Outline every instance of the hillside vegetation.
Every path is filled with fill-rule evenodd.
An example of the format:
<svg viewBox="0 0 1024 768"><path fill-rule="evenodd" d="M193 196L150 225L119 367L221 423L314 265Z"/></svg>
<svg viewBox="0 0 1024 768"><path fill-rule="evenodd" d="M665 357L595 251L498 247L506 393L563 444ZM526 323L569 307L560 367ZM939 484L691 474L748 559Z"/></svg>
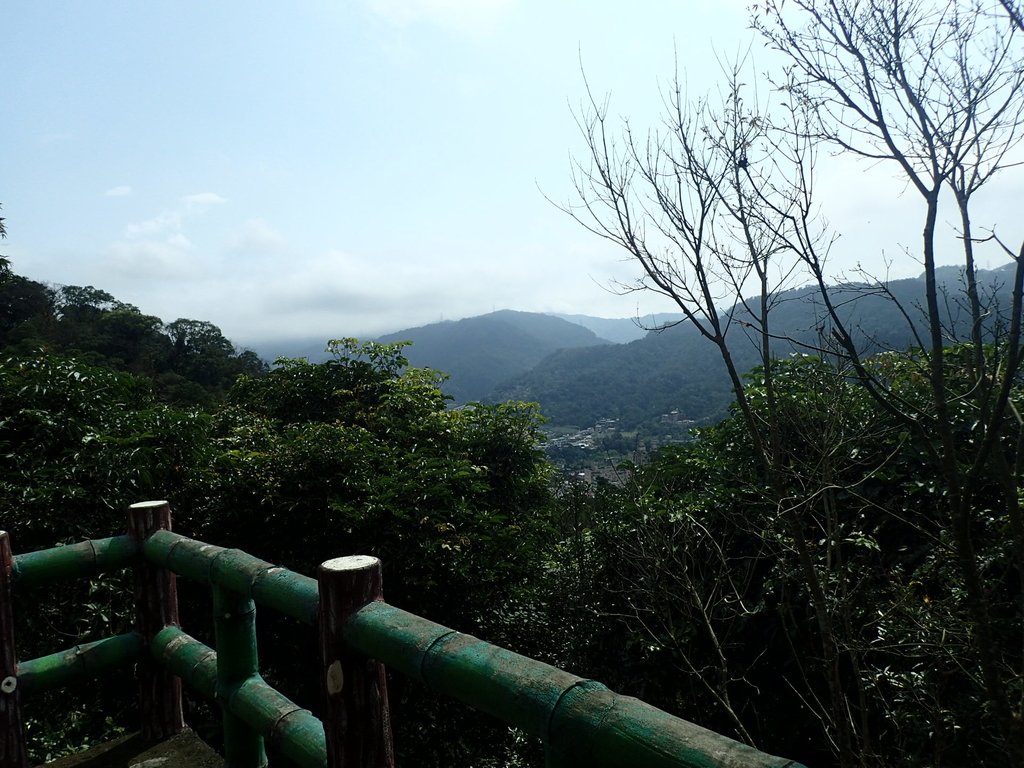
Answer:
<svg viewBox="0 0 1024 768"><path fill-rule="evenodd" d="M532 369L498 386L489 399L495 401L510 398L541 403L544 414L553 424L585 427L607 417L621 420L623 429L649 429L664 415L676 410L684 419L703 425L722 419L735 394L718 351L689 324L679 324L624 345L560 350L538 363ZM833 286L832 291L844 323L853 330L855 342L865 355L891 349L901 350L918 345L925 332L924 279L912 278L884 283L864 283ZM828 342L833 325L826 316L815 288L806 288L778 294L773 310L773 354L782 357L817 349ZM962 272L949 267L939 275L946 299L942 309L942 323L951 340L969 335L970 315L963 303ZM1001 308L1011 305L1012 270L979 270L977 279L992 310L983 329L990 336L999 330ZM747 305L740 303L722 316L733 318L732 351L740 370L749 370L760 360L756 334L745 332L754 319Z"/></svg>
<svg viewBox="0 0 1024 768"><path fill-rule="evenodd" d="M166 403L159 380L36 348L22 352L4 347L0 361L0 526L9 532L16 553L87 538L100 538L124 532L126 505L143 499L167 498L175 510L175 529L183 534L234 547L309 574L325 559L350 554L371 554L384 560L389 601L444 623L540 654L539 638L515 621L511 607L522 603L553 531L549 470L539 446L538 417L534 408L516 404L448 410L435 372L408 368L400 347L346 340L332 344L330 361L289 360L239 376L224 394L211 389L206 407ZM131 629L130 580L119 575L75 582L57 592L18 592L19 656L33 658ZM41 761L137 726L130 676L120 676L100 686L83 686L26 702L33 758ZM510 747L506 730L470 713L435 708L422 688L395 681L391 693L400 754L408 763L426 757L438 764L464 756L500 753ZM317 679L301 646L316 643L313 634L296 641L296 628L268 613L260 616L262 672L304 706L319 710ZM209 592L182 583L182 621L191 632L212 642ZM192 723L216 740L209 721ZM194 372L201 382L209 370L198 362Z"/></svg>
<svg viewBox="0 0 1024 768"><path fill-rule="evenodd" d="M8 354L32 355L41 352L58 355L72 355L83 361L135 374L150 379L162 400L181 405L208 404L220 400L239 374L259 375L267 370L267 365L254 352L237 350L213 323L186 319L165 323L160 318L141 313L137 307L119 300L103 290L88 286L48 286L11 273L0 280L0 348Z"/></svg>
<svg viewBox="0 0 1024 768"><path fill-rule="evenodd" d="M0 364L0 508L17 552L122 531L125 505L141 499L168 498L175 509L177 531L310 573L322 559L355 552L382 557L389 602L593 678L711 728L810 765L838 764L804 702L828 695L820 654L791 525L763 495L765 481L735 411L688 443L659 451L644 465L623 468L621 485L554 482L541 448L538 411L517 402L450 410L436 371L408 367L404 347L346 340L332 344L328 361L285 360L270 371L258 365L201 408L165 402L158 378L110 368L135 365L154 338L143 333L130 342L111 332L103 345L87 342L85 357L107 349L106 365L37 348L6 345ZM935 753L950 763L1000 764L993 741L971 736L985 720L985 702L976 685L962 580L944 552L949 523L933 514L942 490L928 448L832 363L804 355L779 364L776 376L791 469L785 492L799 499L807 471L828 474L827 504L806 510L799 529L815 540L813 567L836 577L825 598L842 619L841 638L859 654L851 691L861 685L879 705L879 749L895 763L927 766ZM430 765L473 759L482 765L542 765L538 746L481 717L439 703L414 683L391 678L398 755ZM131 619L125 578L113 577L74 584L57 595L19 594L19 652L24 659L128 629ZM125 679L28 703L34 754L41 760L132 726L131 683ZM992 512L972 532L992 595L993 631L1011 664L1019 626L1016 592L1004 586L1010 563L1006 517ZM297 628L264 612L260 617L263 673L304 706L319 708L315 685ZM638 392L683 333L670 331L628 345L596 347L571 353L661 350L634 363ZM873 363L910 402L927 400L915 363L880 356ZM211 637L209 595L183 582L183 623L198 637ZM91 329L118 327L103 320L133 313L116 302L84 313ZM956 387L970 388L965 350L950 347L947 366ZM755 369L747 384L750 399L765 408L763 379ZM999 484L986 477L978 502L995 510ZM1009 420L1000 439L1009 447L1020 437L1020 424ZM957 423L968 432L972 415L965 409ZM196 382L215 380L197 363ZM225 362L206 357L215 372ZM74 637L54 637L54 625Z"/></svg>

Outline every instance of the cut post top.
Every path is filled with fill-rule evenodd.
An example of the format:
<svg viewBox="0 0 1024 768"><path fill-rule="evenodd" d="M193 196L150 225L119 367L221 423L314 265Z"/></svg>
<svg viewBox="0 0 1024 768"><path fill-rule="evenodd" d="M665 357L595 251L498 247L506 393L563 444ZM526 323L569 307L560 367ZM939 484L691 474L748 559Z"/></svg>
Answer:
<svg viewBox="0 0 1024 768"><path fill-rule="evenodd" d="M133 510L152 509L167 506L168 502L165 500L154 500L152 501L147 501L131 504L129 508Z"/></svg>
<svg viewBox="0 0 1024 768"><path fill-rule="evenodd" d="M355 555L335 558L326 561L321 564L320 568L327 571L337 572L344 571L355 571L371 569L380 565L380 561L377 557L362 555Z"/></svg>

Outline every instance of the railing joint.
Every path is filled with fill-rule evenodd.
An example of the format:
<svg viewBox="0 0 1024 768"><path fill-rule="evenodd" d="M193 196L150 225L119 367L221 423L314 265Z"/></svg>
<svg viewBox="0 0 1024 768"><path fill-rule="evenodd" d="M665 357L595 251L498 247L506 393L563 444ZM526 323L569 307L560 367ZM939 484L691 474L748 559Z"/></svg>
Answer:
<svg viewBox="0 0 1024 768"><path fill-rule="evenodd" d="M168 563L173 559L175 551L181 543L181 539L176 539L170 546L167 551L167 556L166 558ZM156 531L154 531L147 537L147 541L152 538Z"/></svg>
<svg viewBox="0 0 1024 768"><path fill-rule="evenodd" d="M273 721L268 731L270 739L273 742L278 740L283 726L286 724L286 720L297 713L309 712L296 704L292 708L280 713Z"/></svg>
<svg viewBox="0 0 1024 768"><path fill-rule="evenodd" d="M426 667L429 662L435 646L442 642L460 634L458 631L449 629L431 640L420 654L419 663L417 671L419 680L425 684L428 688L432 688L427 680L426 671Z"/></svg>
<svg viewBox="0 0 1024 768"><path fill-rule="evenodd" d="M558 696L549 713L545 730L543 737L543 742L546 746L550 740L552 724L565 697L575 688L583 686L593 681L587 679L580 679L575 681L565 688L562 691Z"/></svg>
<svg viewBox="0 0 1024 768"><path fill-rule="evenodd" d="M91 561L93 566L97 566L99 561L99 557L96 549L95 542L91 539L87 540L89 549L91 553Z"/></svg>

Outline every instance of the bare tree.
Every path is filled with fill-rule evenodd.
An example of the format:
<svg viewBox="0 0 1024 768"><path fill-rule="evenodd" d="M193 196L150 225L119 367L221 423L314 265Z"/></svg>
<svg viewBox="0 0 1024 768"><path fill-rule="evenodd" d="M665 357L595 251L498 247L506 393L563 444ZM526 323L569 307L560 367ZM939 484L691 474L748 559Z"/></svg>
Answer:
<svg viewBox="0 0 1024 768"><path fill-rule="evenodd" d="M866 737L854 735L836 621L835 600L826 595L828 578L817 565L808 536L808 513L826 497L816 491L802 499L792 498L786 474L790 447L780 431L775 400L772 308L792 281L802 256L794 241L814 250L828 246L813 203L814 144L799 127L807 121L800 104L783 107L775 125L769 111L758 104L753 90L742 85L743 64L724 68L725 83L718 99L688 102L677 83L665 100L666 121L660 130L638 138L626 122L620 144L608 122L608 105L591 97L578 121L591 155L576 165L577 204L564 208L587 228L625 248L644 270L633 290L652 290L673 299L687 321L719 349L766 485L765 492L775 506L774 518L782 522L805 588L810 591L828 692L825 703L807 695L844 765L854 765L854 755ZM735 354L740 344L756 347L768 407L760 408L751 404ZM715 697L733 718L736 712L721 689ZM730 678L720 658L718 678ZM788 140L781 144L776 136L783 127ZM735 303L734 311L722 312L720 307ZM874 748L861 745L862 753L873 754ZM741 725L736 732L749 739ZM854 697L867 700L862 690ZM772 206L762 203L770 195Z"/></svg>
<svg viewBox="0 0 1024 768"><path fill-rule="evenodd" d="M981 333L988 309L982 305L977 288L971 203L976 192L1011 165L1011 151L1019 146L1024 123L1024 67L1020 37L994 4L879 0L794 1L788 10L770 2L756 23L770 43L791 60L786 88L817 117L812 136L863 158L893 163L924 202L925 210L920 256L924 267L927 335L921 359L931 394L925 406L914 407L864 366L850 332L830 305L831 317L845 352L855 361L864 384L928 444L943 475L956 559L966 586L976 652L987 696L1008 754L1024 762L1024 723L1019 703L1011 698L1011 683L1021 671L1004 656L993 633L992 596L985 583L974 540L977 519L976 496L981 481L994 472L1004 490L1004 510L1015 538L1018 580L1024 567L1024 531L1018 497L1021 466L1007 459L1002 440L1011 418L1010 394L1020 372L1020 321L1024 263L1024 248L1006 251L1016 261L1007 334L988 352ZM966 393L950 385L936 258L937 229L944 190L953 194L958 213L973 351L973 385ZM825 302L829 300L824 271L815 250L796 244L814 274ZM963 440L955 408L966 398L971 405L975 439Z"/></svg>
<svg viewBox="0 0 1024 768"><path fill-rule="evenodd" d="M1017 26L1022 31L1024 31L1024 12L1019 2L1015 0L1001 0L999 1L1010 18L1011 22Z"/></svg>
<svg viewBox="0 0 1024 768"><path fill-rule="evenodd" d="M639 136L627 120L620 129L609 123L609 102L589 97L577 119L590 153L575 165L576 203L564 208L590 230L623 247L643 270L634 290L652 290L673 300L686 318L721 354L765 482L764 494L776 508L813 610L827 701L809 700L842 767L883 763L871 722L887 705L871 699L852 620L842 601L856 583L840 573L830 528L836 504L827 468L838 460L825 441L819 447L817 469L794 474L792 435L786 435L775 388L777 336L770 317L782 291L802 276L811 278L824 311L823 338L813 351L831 354L885 412L923 443L941 475L940 516L949 534L948 550L966 592L957 608L965 618L966 676L977 677L1005 754L1024 765L1024 714L1020 697L1024 620L1014 649L994 631L995 616L1014 600L987 575L974 539L984 522L980 490L991 482L1003 489L1000 517L1013 539L1011 569L1024 594L1024 522L1018 498L1024 477L1024 442L1011 394L1021 375L1021 313L1024 294L1024 246L1012 249L996 235L993 221L986 236L979 236L973 209L976 193L1013 166L1024 126L1024 84L1019 7L1015 2L933 2L929 0L770 0L754 8L754 26L790 63L775 82L774 103L760 104L741 80L742 64L727 68L719 99L688 101L678 84L665 97L665 121L660 130ZM901 358L926 385L922 396L899 387L885 366L865 357L826 270L832 240L822 223L814 196L815 161L821 146L896 168L925 206L919 257L925 272L922 349ZM939 211L951 201L959 224L970 352L967 381L954 371L945 346L955 340L946 324L938 268ZM976 247L992 242L1016 263L1006 323L998 323L976 280ZM764 408L751 404L736 357L736 343L756 345L762 372ZM830 552L824 559L815 552L808 531L820 529ZM916 334L910 310L900 308Z"/></svg>

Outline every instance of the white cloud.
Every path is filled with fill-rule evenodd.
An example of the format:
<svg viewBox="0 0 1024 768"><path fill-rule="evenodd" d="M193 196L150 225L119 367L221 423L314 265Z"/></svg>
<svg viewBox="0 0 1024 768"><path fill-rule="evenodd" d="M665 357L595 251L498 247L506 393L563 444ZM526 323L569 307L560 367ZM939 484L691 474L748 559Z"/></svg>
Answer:
<svg viewBox="0 0 1024 768"><path fill-rule="evenodd" d="M146 282L190 279L201 275L189 240L179 233L164 240L136 240L115 242L103 253L101 263L103 269L112 284L122 284L125 280Z"/></svg>
<svg viewBox="0 0 1024 768"><path fill-rule="evenodd" d="M262 270L254 270L242 275L235 269L231 290L248 298L235 308L233 322L226 322L225 326L243 329L236 333L240 341L308 336L330 338L351 335L370 335L394 329L396 313L424 305L432 307L446 291L444 282L430 266L399 265L406 280L398 287L388 280L397 265L386 260L331 249L314 256L292 259L285 270L278 264L272 279Z"/></svg>
<svg viewBox="0 0 1024 768"><path fill-rule="evenodd" d="M227 202L226 198L212 192L202 192L183 196L181 200L187 210L204 209L215 205L219 205Z"/></svg>
<svg viewBox="0 0 1024 768"><path fill-rule="evenodd" d="M228 237L225 245L228 252L234 255L250 258L256 256L262 257L280 255L286 251L287 245L285 238L271 228L263 219L256 218L247 220L242 226Z"/></svg>
<svg viewBox="0 0 1024 768"><path fill-rule="evenodd" d="M133 188L128 185L119 185L107 190L103 195L107 197L125 197L133 195Z"/></svg>
<svg viewBox="0 0 1024 768"><path fill-rule="evenodd" d="M211 207L227 202L225 198L213 192L204 192L180 197L181 206L176 210L165 210L150 219L130 224L125 227L123 235L124 239L132 239L162 235L166 233L180 233L183 225L183 220L187 217L203 213ZM105 193L110 195L117 190L126 189L130 191L130 187L119 187Z"/></svg>
<svg viewBox="0 0 1024 768"><path fill-rule="evenodd" d="M130 239L156 235L171 230L176 231L181 229L181 214L174 211L164 211L152 218L141 222L126 225L124 232L124 237Z"/></svg>
<svg viewBox="0 0 1024 768"><path fill-rule="evenodd" d="M222 309L217 320L236 343L258 343L273 339L302 338L330 338L353 335L366 338L437 321L490 312L495 309L510 308L532 311L578 311L578 293L599 295L588 308L592 313L626 317L638 313L637 302L603 291L569 264L548 287L538 287L534 273L515 267L517 253L499 247L493 259L457 259L440 269L437 260L400 253L361 254L333 249L314 255L290 258L286 269L278 262L272 277L260 266L246 271L232 270L229 291L247 299ZM596 253L592 259L596 266L609 260L607 250L603 260Z"/></svg>
<svg viewBox="0 0 1024 768"><path fill-rule="evenodd" d="M397 27L422 22L472 35L490 33L515 5L517 0L369 0L368 5L371 11Z"/></svg>
<svg viewBox="0 0 1024 768"><path fill-rule="evenodd" d="M166 243L171 246L183 250L189 250L193 248L191 241L186 236L179 232L167 238Z"/></svg>

